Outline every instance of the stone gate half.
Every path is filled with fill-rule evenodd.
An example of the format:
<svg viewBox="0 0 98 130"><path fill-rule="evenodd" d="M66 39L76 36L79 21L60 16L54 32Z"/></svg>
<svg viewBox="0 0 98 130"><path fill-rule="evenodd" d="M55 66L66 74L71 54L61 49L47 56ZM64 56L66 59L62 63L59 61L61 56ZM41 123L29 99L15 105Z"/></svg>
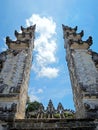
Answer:
<svg viewBox="0 0 98 130"><path fill-rule="evenodd" d="M34 35L35 25L27 28L23 28L21 25L21 33L19 33L16 31L15 30L16 41L12 41L9 37L6 37L6 43L8 47L7 51L2 52L0 55L0 118L1 120L5 120L22 119L25 117L25 107L27 99L27 91L29 78L31 65L32 59L32 50L34 46Z"/></svg>
<svg viewBox="0 0 98 130"><path fill-rule="evenodd" d="M98 53L94 52L93 51L89 49L92 44L92 39L91 35L86 41L81 40L84 33L82 30L80 33L76 33L77 27L73 28L66 26L63 25L63 31L65 44L64 44L66 51L66 58L68 65L70 76L72 86L74 101L76 109L76 117L79 118L98 118Z"/></svg>

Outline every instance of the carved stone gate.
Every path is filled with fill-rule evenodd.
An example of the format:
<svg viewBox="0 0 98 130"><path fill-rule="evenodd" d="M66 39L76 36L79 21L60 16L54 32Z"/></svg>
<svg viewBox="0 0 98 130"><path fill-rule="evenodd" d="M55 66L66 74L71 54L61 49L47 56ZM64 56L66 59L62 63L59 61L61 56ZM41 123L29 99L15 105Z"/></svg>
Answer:
<svg viewBox="0 0 98 130"><path fill-rule="evenodd" d="M90 36L86 41L82 41L83 31L79 32L81 33L76 33L77 27L73 28L68 27L63 25L63 30L65 43L64 43L66 51L66 57L70 74L71 81L74 98L74 102L76 107L76 117L68 119L67 120L64 114L66 110L65 110L61 104L59 104L57 109L54 108L51 100L50 100L47 108L46 111L42 105L41 105L39 109L35 114L36 114L36 118L28 119L33 114L27 113L27 119L25 119L25 109L27 97L28 82L29 80L30 70L32 59L32 52L34 45L34 37L35 25L27 28L25 28L21 27L21 33L16 32L15 30L16 41L12 41L8 36L6 39L6 44L8 45L8 49L0 54L0 130L85 130L98 130L98 55L97 53L90 50L89 49L89 48L92 43L92 39ZM59 118L55 118L55 114L59 114ZM73 114L72 110L67 112L72 112Z"/></svg>
<svg viewBox="0 0 98 130"><path fill-rule="evenodd" d="M90 49L89 49L92 44L92 38L90 35L89 38L85 41L83 41L82 38L84 34L83 30L79 33L75 32L77 31L77 27L73 28L68 27L63 25L63 29L65 44L64 44L66 51L66 58L68 65L70 76L72 86L74 101L76 109L76 117L79 118L98 118L98 53L94 52Z"/></svg>

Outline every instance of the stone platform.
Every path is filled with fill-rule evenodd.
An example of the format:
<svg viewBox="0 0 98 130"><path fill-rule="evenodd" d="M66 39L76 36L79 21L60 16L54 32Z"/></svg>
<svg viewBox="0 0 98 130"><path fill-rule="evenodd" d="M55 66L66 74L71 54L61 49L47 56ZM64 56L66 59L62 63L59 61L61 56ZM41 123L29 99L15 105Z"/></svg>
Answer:
<svg viewBox="0 0 98 130"><path fill-rule="evenodd" d="M98 118L97 120L91 119L24 119L22 120L16 120L13 122L8 122L7 126L5 127L8 128L3 130L98 130ZM4 127L4 124L3 125Z"/></svg>

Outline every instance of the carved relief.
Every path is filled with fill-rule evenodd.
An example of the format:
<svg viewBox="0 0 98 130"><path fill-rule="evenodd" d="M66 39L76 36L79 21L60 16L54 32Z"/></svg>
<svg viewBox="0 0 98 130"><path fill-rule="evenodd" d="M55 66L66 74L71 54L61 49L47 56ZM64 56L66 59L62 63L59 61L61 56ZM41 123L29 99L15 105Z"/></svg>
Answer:
<svg viewBox="0 0 98 130"><path fill-rule="evenodd" d="M15 103L14 102L11 106L11 111L15 113L17 110L17 104Z"/></svg>
<svg viewBox="0 0 98 130"><path fill-rule="evenodd" d="M3 93L4 89L8 88L8 85L6 84L0 84L0 93Z"/></svg>
<svg viewBox="0 0 98 130"><path fill-rule="evenodd" d="M0 113L6 113L10 112L15 113L17 110L17 104L16 103L12 103L9 108L7 105L3 106L0 106Z"/></svg>
<svg viewBox="0 0 98 130"><path fill-rule="evenodd" d="M18 53L19 54L20 51L18 50L13 50L13 54L15 57Z"/></svg>
<svg viewBox="0 0 98 130"><path fill-rule="evenodd" d="M0 90L1 93L5 92L3 93L9 93L7 92L12 93L19 93L20 91L20 87L22 83L24 75L25 62L26 60L27 54L26 56L27 52L24 50L25 51L20 51L14 50L12 51L11 52L11 53L7 55L7 59L5 63L5 67L4 65L2 73L0 76L1 80L0 81L0 87L1 85ZM9 76L8 74L9 72ZM5 85L6 83L6 87Z"/></svg>
<svg viewBox="0 0 98 130"><path fill-rule="evenodd" d="M79 84L80 88L82 91L86 91L86 87L83 85L84 84L80 82Z"/></svg>
<svg viewBox="0 0 98 130"><path fill-rule="evenodd" d="M3 84L3 78L0 78L0 84Z"/></svg>
<svg viewBox="0 0 98 130"><path fill-rule="evenodd" d="M84 102L84 106L87 110L88 111L96 111L97 110L98 112L98 104L86 102L85 104Z"/></svg>
<svg viewBox="0 0 98 130"><path fill-rule="evenodd" d="M9 91L9 93L20 93L20 84L18 87L18 84L16 88L15 86L10 88Z"/></svg>
<svg viewBox="0 0 98 130"><path fill-rule="evenodd" d="M65 37L67 41L68 39L68 43L71 49L87 49L91 46L93 41L91 36L89 36L89 37L86 41L82 41L82 38L84 34L83 29L80 33L76 33L77 27L73 28L66 26L63 25L64 37L64 39Z"/></svg>

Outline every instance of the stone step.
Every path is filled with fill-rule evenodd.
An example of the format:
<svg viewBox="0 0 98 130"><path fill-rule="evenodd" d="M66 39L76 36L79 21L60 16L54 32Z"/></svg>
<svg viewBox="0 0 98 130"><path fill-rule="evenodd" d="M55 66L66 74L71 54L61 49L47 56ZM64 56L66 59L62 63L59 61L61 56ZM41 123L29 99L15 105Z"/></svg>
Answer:
<svg viewBox="0 0 98 130"><path fill-rule="evenodd" d="M9 122L10 129L8 130L97 130L96 126L97 128L98 126L98 121L95 122L95 120L87 119L86 120L84 119L78 120L80 119L25 119L23 120L15 120L15 122L13 123Z"/></svg>

